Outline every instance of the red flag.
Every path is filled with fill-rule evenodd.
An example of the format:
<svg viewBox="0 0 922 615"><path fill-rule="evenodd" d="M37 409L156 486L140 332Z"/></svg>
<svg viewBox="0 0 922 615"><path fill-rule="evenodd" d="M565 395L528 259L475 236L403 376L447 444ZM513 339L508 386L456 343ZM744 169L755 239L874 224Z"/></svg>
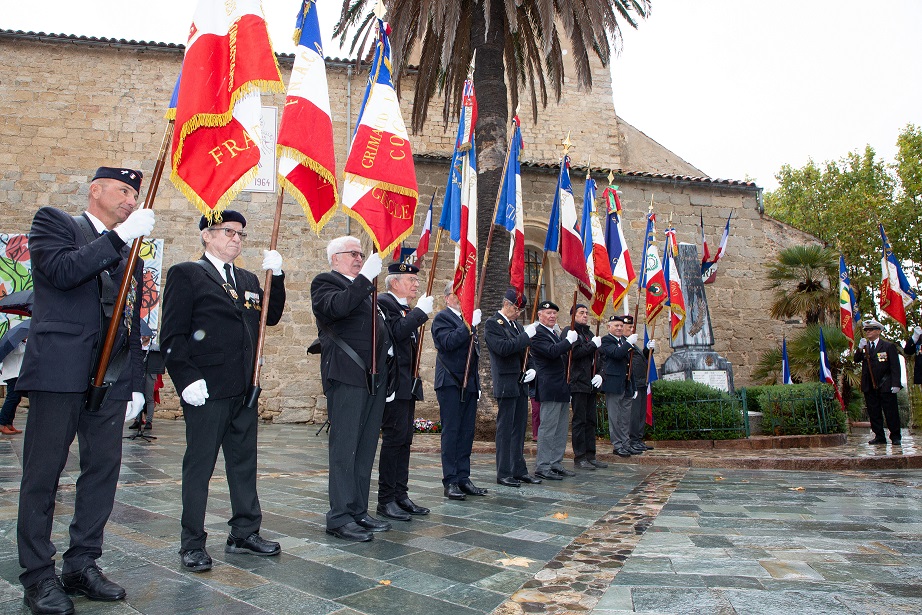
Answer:
<svg viewBox="0 0 922 615"><path fill-rule="evenodd" d="M281 77L270 43L259 0L238 0L231 5L220 0L200 0L190 31L183 66L175 113L176 128L171 149L172 172L170 179L197 208L210 218L215 218L256 175L260 158L261 91L283 92Z"/></svg>

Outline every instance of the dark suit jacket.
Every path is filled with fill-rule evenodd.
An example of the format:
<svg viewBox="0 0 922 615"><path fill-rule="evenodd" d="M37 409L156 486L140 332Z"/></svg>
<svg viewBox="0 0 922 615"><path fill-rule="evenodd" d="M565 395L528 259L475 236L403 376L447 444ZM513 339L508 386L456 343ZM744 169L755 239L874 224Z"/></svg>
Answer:
<svg viewBox="0 0 922 615"><path fill-rule="evenodd" d="M591 393L596 390L590 385L594 372L595 357L598 349L592 341L593 334L589 326L577 324L575 328L579 336L572 349L572 358L570 366L570 393ZM568 325L562 332L563 337L571 329Z"/></svg>
<svg viewBox="0 0 922 615"><path fill-rule="evenodd" d="M635 386L635 390L645 390L647 384L649 349L641 349L635 344L631 358L632 367L631 370L632 381Z"/></svg>
<svg viewBox="0 0 922 615"><path fill-rule="evenodd" d="M522 372L525 349L530 343L530 339L520 325L516 325L519 332L514 331L501 313L498 312L484 322L485 339L490 355L494 397L498 398L507 397L516 397L522 394L523 386L519 382Z"/></svg>
<svg viewBox="0 0 922 615"><path fill-rule="evenodd" d="M913 384L922 384L922 359L918 356L914 359L913 380ZM919 344L915 343L911 338L905 342L904 349L904 353L908 356L916 355L920 354L919 349Z"/></svg>
<svg viewBox="0 0 922 615"><path fill-rule="evenodd" d="M855 352L854 360L862 365L861 390L866 393L875 389L872 384L871 373L873 373L873 384L876 384L876 389L888 393L891 387L900 386L900 367L897 346L882 338L878 338L875 352L866 355L865 349L859 349Z"/></svg>
<svg viewBox="0 0 922 615"><path fill-rule="evenodd" d="M224 399L245 394L252 380L261 309L268 309L267 324L271 326L278 323L282 315L286 298L283 274L272 278L269 306L262 305L263 294L257 275L238 267L233 268L238 297L236 302L225 289L223 277L205 257L206 268L194 261L179 263L169 269L164 292L162 310L161 345L168 372L179 394L190 384L200 379L205 379L210 400Z"/></svg>
<svg viewBox="0 0 922 615"><path fill-rule="evenodd" d="M116 233L107 233L88 243L82 231L72 216L51 207L43 207L34 216L29 239L35 297L29 337L17 386L18 391L42 391L62 393L81 393L87 390L94 366L94 347L103 343L109 322L102 317L97 276L106 269L110 272L116 291L121 283L129 249ZM119 326L114 349L121 349L127 343L130 349L129 362L108 393L109 400L130 400L132 391L143 392L143 359L140 346L140 294L142 286L142 267L139 261L134 273L137 294L128 298L133 304L130 337L123 322Z"/></svg>
<svg viewBox="0 0 922 615"><path fill-rule="evenodd" d="M311 297L313 313L318 323L319 338L321 343L321 375L325 393L334 380L358 387L367 387L366 373L324 332L320 325L330 327L363 361L370 371L372 364L372 314L377 313L377 362L379 377L383 382L387 382L387 352L392 344L386 322L379 307L376 311L370 300L374 285L361 274L352 281L338 272L332 271L318 274L311 283Z"/></svg>
<svg viewBox="0 0 922 615"><path fill-rule="evenodd" d="M603 366L602 370L603 380L601 390L607 393L621 394L625 392L628 357L631 347L625 339L608 334L602 338L602 344L599 350L600 356L603 360Z"/></svg>
<svg viewBox="0 0 922 615"><path fill-rule="evenodd" d="M435 316L431 328L433 341L438 353L436 365L434 389L454 386L460 389L465 371L465 366L472 334L474 337L474 350L471 357L469 375L466 390L471 391L478 391L480 387L478 368L480 352L476 329L469 330L461 318L450 309L446 307Z"/></svg>
<svg viewBox="0 0 922 615"><path fill-rule="evenodd" d="M378 294L378 304L383 312L394 347L397 376L396 399L403 400L413 400L412 390L414 369L417 352L418 335L419 327L428 320L428 315L419 308L411 308L403 305L390 293Z"/></svg>
<svg viewBox="0 0 922 615"><path fill-rule="evenodd" d="M531 365L537 372L535 380L535 399L540 402L545 401L570 402L570 391L566 375L569 351L571 347L571 343L564 338L559 338L542 325L538 325L536 334L531 340Z"/></svg>

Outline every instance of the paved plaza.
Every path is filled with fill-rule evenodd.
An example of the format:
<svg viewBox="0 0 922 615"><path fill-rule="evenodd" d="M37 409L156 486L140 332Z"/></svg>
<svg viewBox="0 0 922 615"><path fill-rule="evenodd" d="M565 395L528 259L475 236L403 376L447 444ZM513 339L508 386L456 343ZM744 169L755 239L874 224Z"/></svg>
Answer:
<svg viewBox="0 0 922 615"><path fill-rule="evenodd" d="M473 462L473 482L490 490L489 496L454 503L443 498L437 436L418 437L411 463L411 498L432 510L431 515L399 523L369 543L347 543L323 533L327 507L327 436L312 425L261 425L259 491L264 515L262 535L282 543L283 554L267 558L223 553L230 507L221 459L212 483L207 522L213 570L200 574L182 571L179 562L180 471L185 439L183 422L157 421L154 443L126 441L117 500L107 529L102 566L108 576L128 590L126 601L102 604L76 598L77 613L174 615L182 613L249 614L306 614L471 615L479 613L741 613L922 613L922 469L810 471L736 469L730 456L722 469L680 463L682 451L655 451L663 463L619 463L569 479L516 489L495 485L495 463L486 443L479 443ZM22 436L0 438L0 613L23 613L15 539ZM61 483L52 537L61 553L65 547L78 467L75 444ZM839 457L918 458L912 435L906 433L902 449L870 448L857 436L836 449ZM817 458L817 451L792 449L774 456Z"/></svg>

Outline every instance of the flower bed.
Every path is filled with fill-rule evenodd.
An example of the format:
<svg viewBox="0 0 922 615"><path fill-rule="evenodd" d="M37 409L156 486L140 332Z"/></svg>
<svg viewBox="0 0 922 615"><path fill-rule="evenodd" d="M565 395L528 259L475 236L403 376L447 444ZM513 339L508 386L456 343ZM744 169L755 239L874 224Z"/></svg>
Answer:
<svg viewBox="0 0 922 615"><path fill-rule="evenodd" d="M441 423L438 421L434 421L426 419L418 418L414 420L414 429L415 433L434 434L441 433Z"/></svg>

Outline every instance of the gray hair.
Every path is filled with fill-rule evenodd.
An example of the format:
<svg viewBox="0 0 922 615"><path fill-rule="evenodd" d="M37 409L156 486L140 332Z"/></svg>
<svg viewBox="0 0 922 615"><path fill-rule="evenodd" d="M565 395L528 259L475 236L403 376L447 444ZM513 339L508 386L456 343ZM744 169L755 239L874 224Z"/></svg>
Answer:
<svg viewBox="0 0 922 615"><path fill-rule="evenodd" d="M453 286L453 280L451 280L446 283L444 290L444 296L449 296L454 293Z"/></svg>
<svg viewBox="0 0 922 615"><path fill-rule="evenodd" d="M358 243L361 247L361 243L359 239L353 236L341 236L330 241L327 247L327 252L328 262L332 265L332 256L338 252L342 251L349 243Z"/></svg>
<svg viewBox="0 0 922 615"><path fill-rule="evenodd" d="M390 291L393 283L399 278L400 274L388 274L385 279L385 289Z"/></svg>

